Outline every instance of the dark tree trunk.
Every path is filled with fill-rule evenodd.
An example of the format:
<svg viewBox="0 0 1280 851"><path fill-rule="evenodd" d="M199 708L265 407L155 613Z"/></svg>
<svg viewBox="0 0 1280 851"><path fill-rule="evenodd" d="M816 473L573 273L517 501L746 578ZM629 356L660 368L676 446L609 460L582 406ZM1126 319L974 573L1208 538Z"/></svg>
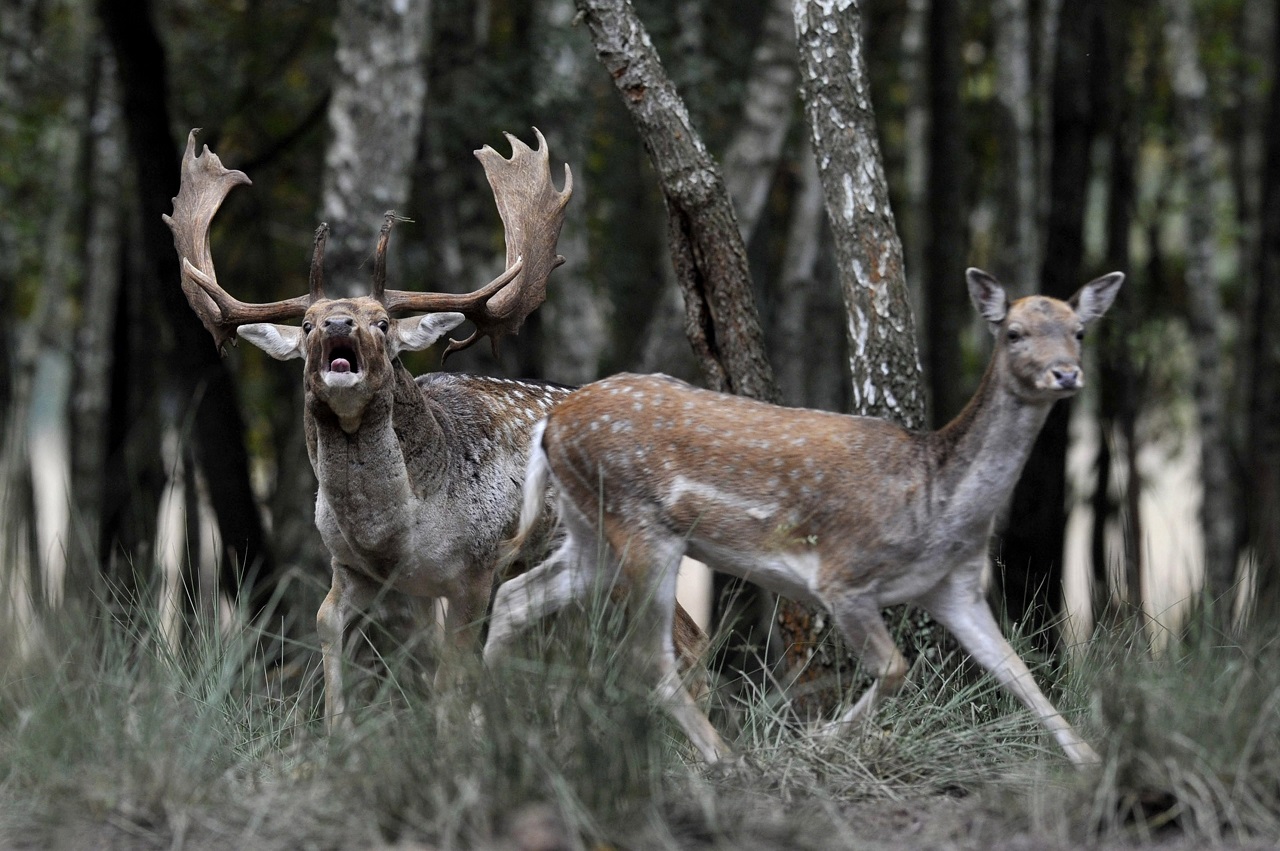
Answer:
<svg viewBox="0 0 1280 851"><path fill-rule="evenodd" d="M90 604L102 595L99 546L103 508L106 432L101 425L109 419L110 405L112 334L117 327L123 218L118 200L123 182L121 148L122 130L114 63L101 44L93 59L93 92L91 99L82 182L86 195L83 252L82 314L72 352L74 366L69 413L71 440L71 542L65 587L68 598Z"/></svg>
<svg viewBox="0 0 1280 851"><path fill-rule="evenodd" d="M685 301L685 331L709 387L776 403L780 398L764 348L764 336L755 302L745 243L719 167L709 154L630 0L575 0L592 34L597 56L614 81L640 135L659 180L668 215L668 241L677 280ZM753 670L761 624L771 610L767 596L754 587L717 575L713 582L713 620L733 636L713 665L718 669L735 673Z"/></svg>
<svg viewBox="0 0 1280 851"><path fill-rule="evenodd" d="M135 280L126 280L122 287L129 297L155 309L153 322L127 328L132 338L146 341L151 356L165 367L166 381L178 404L177 424L191 423L197 456L205 474L224 547L220 585L225 592L237 597L248 586L253 590L246 602L250 615L261 615L275 591L275 562L267 544L249 478L243 426L231 378L209 338L189 308L179 286L179 268L170 233L160 217L179 188L178 148L172 136L168 106L165 56L150 15L150 3L133 0L100 0L98 9L114 53L124 96L123 115L130 159L135 171L141 264ZM156 324L172 333L172 348L155 346L163 336L153 333ZM114 368L120 383L130 383L136 374L121 374L122 358ZM125 499L136 498L129 492L131 481L115 482Z"/></svg>
<svg viewBox="0 0 1280 851"><path fill-rule="evenodd" d="M753 295L746 251L719 167L707 151L640 20L629 0L577 0L577 6L592 34L597 54L622 96L657 173L667 206L669 247L686 306L686 331L710 388L775 402L779 397L764 349L763 335Z"/></svg>
<svg viewBox="0 0 1280 851"><path fill-rule="evenodd" d="M1037 206L1039 197L1040 173L1035 134L1036 86L1033 70L1033 42L1029 0L998 0L993 7L997 121L994 140L998 158L997 173L998 256L992 260L993 272L1023 292L1030 290L1038 275L1039 236Z"/></svg>
<svg viewBox="0 0 1280 851"><path fill-rule="evenodd" d="M1099 0L1081 0L1064 9L1059 22L1052 96L1049 209L1041 290L1046 295L1066 299L1081 285L1082 277L1084 204L1093 135L1098 63L1097 38L1105 5ZM1040 651L1054 653L1059 642L1054 625L1061 613L1066 506L1065 462L1068 439L1069 403L1056 404L1035 444L1012 497L1008 518L997 545L997 581L1008 618L1029 634Z"/></svg>
<svg viewBox="0 0 1280 851"><path fill-rule="evenodd" d="M1259 258L1250 334L1251 378L1247 450L1248 538L1257 560L1257 623L1272 631L1280 620L1280 338L1276 337L1280 324L1280 86L1272 82L1270 97L1263 182ZM1274 25L1275 55L1280 62L1280 20Z"/></svg>
<svg viewBox="0 0 1280 851"><path fill-rule="evenodd" d="M925 346L930 404L929 419L934 427L947 422L964 408L970 393L963 376L962 332L969 324L971 315L963 279L966 256L967 230L965 192L967 153L959 100L963 73L960 51L962 32L959 0L932 0L927 18L926 39L929 126L926 187L923 286L927 331Z"/></svg>
<svg viewBox="0 0 1280 851"><path fill-rule="evenodd" d="M1112 310L1115 321L1101 324L1097 332L1099 403L1098 408L1099 446L1095 468L1097 478L1092 498L1093 524L1091 539L1094 615L1098 622L1113 623L1124 614L1142 622L1143 591L1141 585L1141 519L1138 506L1142 483L1137 461L1138 368L1127 342L1130 331L1140 319L1139 289L1130 285L1125 296ZM1103 55L1108 66L1103 76L1111 81L1106 105L1110 159L1106 233L1106 269L1130 270L1130 240L1137 189L1135 172L1138 138L1134 114L1134 99L1127 87L1131 27L1137 25L1131 7L1112 4L1108 9L1107 46ZM1109 549L1106 532L1110 522L1119 516L1124 548L1118 555L1121 567L1118 588L1113 588L1111 565L1115 560ZM1117 463L1125 464L1125 490L1117 502L1112 496L1113 470ZM1120 451L1117 459L1112 446Z"/></svg>

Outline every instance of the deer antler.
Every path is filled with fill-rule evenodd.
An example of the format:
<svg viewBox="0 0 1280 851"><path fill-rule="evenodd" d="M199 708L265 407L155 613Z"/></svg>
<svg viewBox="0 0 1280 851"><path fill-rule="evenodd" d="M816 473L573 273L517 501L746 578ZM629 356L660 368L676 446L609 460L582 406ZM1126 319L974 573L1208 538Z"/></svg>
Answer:
<svg viewBox="0 0 1280 851"><path fill-rule="evenodd" d="M514 154L508 160L488 146L476 152L488 176L505 230L508 269L486 286L466 294L426 293L385 289L385 256L395 213L388 211L376 249L373 294L391 312L461 312L476 325L477 331L464 341L451 341L444 354L464 348L489 335L495 348L502 337L518 331L526 316L544 301L547 276L565 260L553 252L572 190L572 174L566 164L564 190L556 190L551 181L545 138L535 129L540 147L536 152L508 133ZM240 325L253 322L275 322L301 317L314 302L324 298L322 264L328 225L323 223L316 229L308 295L264 304L239 302L217 284L209 243L209 225L227 194L237 185L252 183L243 172L226 169L206 145L199 156L195 155L197 129L191 131L183 159L179 194L173 199L173 214L162 216L172 231L182 266L182 288L191 306L222 352Z"/></svg>
<svg viewBox="0 0 1280 851"><path fill-rule="evenodd" d="M384 302L389 310L463 312L476 326L476 331L467 339L450 341L444 356L475 344L481 337L490 336L495 352L502 337L517 332L527 316L545 300L547 277L565 259L554 252L572 189L572 174L566 163L564 189L556 190L551 180L548 149L541 132L534 128L539 148L531 149L512 134L504 134L512 146L512 158L504 158L488 145L475 152L488 177L505 230L507 271L487 286L465 296L385 290Z"/></svg>
<svg viewBox="0 0 1280 851"><path fill-rule="evenodd" d="M198 128L191 131L182 161L180 190L173 200L173 215L161 215L173 233L175 246L181 262L181 285L190 305L214 340L220 351L225 351L225 343L234 337L237 326L250 322L275 321L299 317L305 313L315 294L267 304L249 304L232 299L217 283L210 249L209 232L211 222L226 196L235 186L252 182L242 171L226 169L206 145L198 157L195 152ZM317 233L317 250L322 252L322 239Z"/></svg>

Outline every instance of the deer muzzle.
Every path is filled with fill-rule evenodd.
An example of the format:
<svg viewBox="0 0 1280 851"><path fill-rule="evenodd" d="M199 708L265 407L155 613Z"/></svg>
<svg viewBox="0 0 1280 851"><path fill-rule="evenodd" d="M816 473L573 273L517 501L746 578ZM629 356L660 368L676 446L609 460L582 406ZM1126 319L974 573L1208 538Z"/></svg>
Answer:
<svg viewBox="0 0 1280 851"><path fill-rule="evenodd" d="M334 384L330 379L342 376L341 384L353 381L360 375L363 366L359 352L359 347L351 326L339 324L331 325L326 321L324 328L325 334L323 339L321 369L327 383Z"/></svg>

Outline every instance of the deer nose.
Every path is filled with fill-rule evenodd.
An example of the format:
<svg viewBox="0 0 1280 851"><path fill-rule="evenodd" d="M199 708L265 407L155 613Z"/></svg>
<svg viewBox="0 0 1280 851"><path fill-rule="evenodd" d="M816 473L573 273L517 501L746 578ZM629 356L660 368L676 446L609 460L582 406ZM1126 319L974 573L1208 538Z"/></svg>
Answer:
<svg viewBox="0 0 1280 851"><path fill-rule="evenodd" d="M1081 376L1079 367L1073 366L1056 366L1051 368L1051 373L1058 388L1063 390L1072 389L1077 389L1080 385L1080 380Z"/></svg>
<svg viewBox="0 0 1280 851"><path fill-rule="evenodd" d="M334 331L340 334L348 334L354 327L354 318L349 316L333 316L325 319L322 324L325 329Z"/></svg>

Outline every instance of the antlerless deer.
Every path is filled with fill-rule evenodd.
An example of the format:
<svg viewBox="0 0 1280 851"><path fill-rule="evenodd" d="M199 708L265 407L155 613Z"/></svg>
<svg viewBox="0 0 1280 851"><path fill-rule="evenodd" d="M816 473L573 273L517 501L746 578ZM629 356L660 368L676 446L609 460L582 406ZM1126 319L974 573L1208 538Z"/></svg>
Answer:
<svg viewBox="0 0 1280 851"><path fill-rule="evenodd" d="M653 599L654 614L636 625L639 662L678 723L707 761L717 761L731 752L703 713L680 687L670 637L677 564L685 552L715 568L754 581L789 598L826 608L876 681L832 729L854 723L902 686L908 668L881 619L882 607L913 601L952 631L966 651L1035 714L1075 764L1097 762L1096 754L1049 702L999 630L980 587L989 536L1052 405L1082 388L1081 343L1085 327L1105 313L1124 277L1115 272L1085 285L1069 302L1035 295L1009 303L1003 288L988 274L972 268L966 273L970 296L996 338L990 364L973 399L953 421L936 432L914 432L880 419L784 408L695 388L665 376L621 375L585 386L565 399L535 431L516 546L533 530L544 509L544 483L551 478L567 534L561 547L542 565L502 585L495 600L485 656L494 660L525 624L586 596L599 584L631 586L630 599Z"/></svg>
<svg viewBox="0 0 1280 851"><path fill-rule="evenodd" d="M461 646L474 646L492 592L500 545L511 534L519 514L520 488L532 427L569 389L549 384L439 372L414 379L397 359L399 352L426 349L467 318L477 327L469 339L449 342L446 354L489 336L495 346L543 302L548 274L564 260L554 250L573 184L567 164L563 191L553 187L545 141L535 129L539 145L535 151L508 134L514 154L508 160L488 146L476 152L489 180L505 229L507 270L491 283L467 295L386 290L386 250L394 215L388 213L376 248L371 296L327 299L323 289L323 255L327 224L317 229L308 295L270 304L249 304L233 299L217 284L209 246L209 225L229 190L250 180L242 172L226 169L207 147L197 157L193 130L183 159L181 187L168 221L182 265L182 287L190 304L220 348L237 334L278 359L304 359L304 426L309 457L318 480L316 523L332 558L332 586L316 617L322 650L328 729L344 715L342 656L359 617L386 587L411 596L447 598L446 630ZM702 639L697 627L682 613L677 645L693 649ZM301 317L301 326L273 324Z"/></svg>

